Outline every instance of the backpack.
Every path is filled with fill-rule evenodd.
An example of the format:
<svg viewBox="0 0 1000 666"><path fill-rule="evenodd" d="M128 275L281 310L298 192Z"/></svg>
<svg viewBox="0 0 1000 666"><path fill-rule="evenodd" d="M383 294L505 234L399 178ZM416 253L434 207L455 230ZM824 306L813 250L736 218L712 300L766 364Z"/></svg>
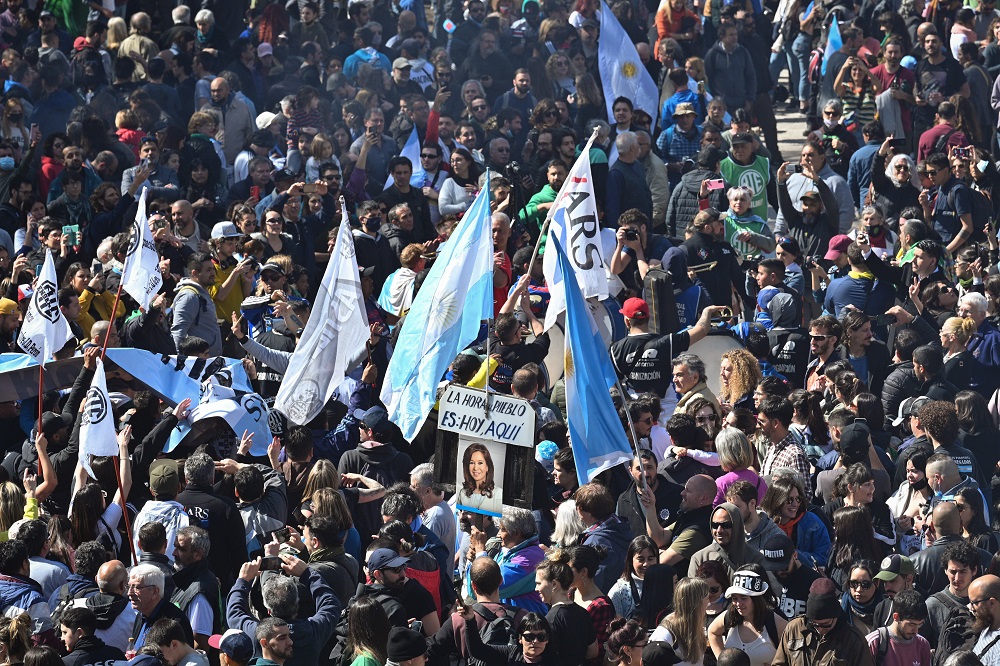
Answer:
<svg viewBox="0 0 1000 666"><path fill-rule="evenodd" d="M879 642L877 652L874 661L876 666L882 666L889 649L891 639L887 627L879 627L877 630Z"/></svg>
<svg viewBox="0 0 1000 666"><path fill-rule="evenodd" d="M974 619L972 613L964 608L953 607L949 613L940 631L937 648L932 662L933 666L942 666L949 655L958 650L971 650L978 638L978 634L972 630Z"/></svg>
<svg viewBox="0 0 1000 666"><path fill-rule="evenodd" d="M947 153L948 140L959 130L953 128L937 138L930 153Z"/></svg>
<svg viewBox="0 0 1000 666"><path fill-rule="evenodd" d="M817 48L810 52L808 70L808 82L814 85L819 85L822 81L823 77L822 70L822 65L825 53L823 49Z"/></svg>
<svg viewBox="0 0 1000 666"><path fill-rule="evenodd" d="M80 87L84 86L87 74L91 74L98 78L103 83L107 83L107 74L104 68L104 62L102 57L98 50L89 46L74 51L72 55L70 76L72 82L75 87Z"/></svg>
<svg viewBox="0 0 1000 666"><path fill-rule="evenodd" d="M96 594L99 590L96 584L90 585L84 588L78 593L74 595L70 590L70 583L65 583L58 590L58 602L55 607L51 612L50 619L54 626L59 626L61 619L63 613L74 605L75 600L92 594Z"/></svg>
<svg viewBox="0 0 1000 666"><path fill-rule="evenodd" d="M516 641L516 628L521 619L526 615L526 611L521 609L502 607L492 610L481 603L476 603L471 607L476 615L475 623L478 629L479 635L485 645L497 646L514 645ZM468 663L477 663L468 653L464 636L464 631L468 631L468 626L460 616L452 615L452 621L456 636L461 637L460 644L460 656Z"/></svg>
<svg viewBox="0 0 1000 666"><path fill-rule="evenodd" d="M990 223L993 217L993 210L989 199L979 190L966 186L970 192L972 201L972 219L973 231L967 242L970 243L978 243L987 241L984 230L986 225ZM955 210L954 197L954 193L956 188L952 188L947 195L947 201L952 210Z"/></svg>

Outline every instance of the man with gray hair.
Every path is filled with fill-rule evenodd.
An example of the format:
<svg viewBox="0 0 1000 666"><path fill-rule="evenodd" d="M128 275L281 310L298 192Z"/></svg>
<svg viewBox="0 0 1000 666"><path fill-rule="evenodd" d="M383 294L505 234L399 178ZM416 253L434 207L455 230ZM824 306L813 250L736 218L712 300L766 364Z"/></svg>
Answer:
<svg viewBox="0 0 1000 666"><path fill-rule="evenodd" d="M532 612L546 613L547 609L539 594L529 582L534 580L536 569L546 555L539 545L535 520L531 510L506 506L499 521L498 539L491 539L488 546L485 532L475 531L470 537L469 549L479 557L491 557L500 565L502 577L499 595L503 603ZM475 598L471 585L471 580L468 576L464 584L464 597Z"/></svg>
<svg viewBox="0 0 1000 666"><path fill-rule="evenodd" d="M175 539L174 556L178 570L173 577L176 587L170 601L186 614L190 622L195 639L194 648L201 650L208 650L208 638L219 631L221 618L217 617L213 601L219 598L219 582L209 563L210 541L208 532L200 527L190 526L178 530Z"/></svg>
<svg viewBox="0 0 1000 666"><path fill-rule="evenodd" d="M419 497L423 508L422 519L423 524L441 539L448 551L448 562L454 561L457 532L457 525L456 516L450 504L444 500L444 494L439 485L434 482L434 468L433 463L427 462L416 466L412 471L410 477L410 487Z"/></svg>
<svg viewBox="0 0 1000 666"><path fill-rule="evenodd" d="M306 561L294 556L282 553L277 556L281 561L282 574L271 574L262 585L263 603L272 617L260 622L251 612L250 595L254 580L260 574L261 558L245 563L241 568L240 575L227 597L226 618L228 627L241 630L248 635L257 635L258 629L273 637L271 623L278 618L289 625L299 647L292 658L290 650L285 657L289 666L314 666L319 662L323 647L331 635L342 611L342 603L320 574L308 567ZM299 600L296 578L298 583L310 590L315 606L315 613L307 618L297 619ZM269 659L267 649L262 644L264 657Z"/></svg>
<svg viewBox="0 0 1000 666"><path fill-rule="evenodd" d="M618 152L618 159L610 169L607 178L605 206L605 218L610 226L615 227L622 212L631 208L637 208L649 219L653 218L652 194L646 180L646 173L640 161L640 148L635 133L631 131L619 132L615 140L615 146Z"/></svg>
<svg viewBox="0 0 1000 666"><path fill-rule="evenodd" d="M675 390L679 397L675 412L686 412L688 406L695 398L700 397L712 403L717 415L722 413L718 399L707 385L707 375L704 361L695 354L684 352L672 360L672 379Z"/></svg>
<svg viewBox="0 0 1000 666"><path fill-rule="evenodd" d="M987 318L988 302L984 295L976 291L963 295L958 304L958 316L971 318L977 325L976 335L970 340L968 348L979 362L991 367L1000 367L1000 330Z"/></svg>
<svg viewBox="0 0 1000 666"><path fill-rule="evenodd" d="M646 183L649 188L652 199L652 215L650 219L652 228L659 228L665 221L666 211L670 196L670 189L669 178L666 166L662 159L652 152L652 139L648 131L638 129L635 133L639 148L638 159L645 172Z"/></svg>
<svg viewBox="0 0 1000 666"><path fill-rule="evenodd" d="M245 542L245 530L243 521L237 505L231 499L215 492L213 486L215 479L215 461L202 450L188 457L184 466L185 488L177 497L177 501L183 505L189 519L189 524L207 530L209 541L226 546L207 550L207 560L222 589L229 589L237 578L241 565L247 561L247 550L237 545Z"/></svg>
<svg viewBox="0 0 1000 666"><path fill-rule="evenodd" d="M183 626L188 644L194 645L194 638L191 626L185 614L164 595L165 578L163 572L153 564L141 564L134 567L129 575L126 591L131 605L141 617L133 625L130 638L131 643L136 650L145 645L146 632L156 621L162 618L174 619Z"/></svg>

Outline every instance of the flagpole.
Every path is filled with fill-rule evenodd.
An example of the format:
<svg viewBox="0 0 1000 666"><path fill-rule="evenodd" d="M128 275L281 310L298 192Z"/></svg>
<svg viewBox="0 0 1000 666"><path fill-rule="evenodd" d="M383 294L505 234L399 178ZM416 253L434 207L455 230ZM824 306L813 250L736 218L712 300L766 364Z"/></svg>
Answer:
<svg viewBox="0 0 1000 666"><path fill-rule="evenodd" d="M39 382L38 405L38 424L36 432L36 435L42 432L43 401L44 387L44 362L39 363Z"/></svg>
<svg viewBox="0 0 1000 666"><path fill-rule="evenodd" d="M105 359L107 347L109 342L111 328L114 324L116 318L117 308L119 304L123 286L124 284L124 270L120 280L120 281L110 319L108 328L103 342L101 356L102 361ZM121 484L119 478L119 487Z"/></svg>
<svg viewBox="0 0 1000 666"><path fill-rule="evenodd" d="M486 392L484 403L484 416L488 418L490 410L490 383L491 373L489 373L489 365L491 357L491 346L490 342L492 317L487 319L486 355L487 379L485 388ZM486 210L490 212L491 170L487 167L486 172L485 186L486 188ZM495 256L496 248L491 238L490 242L492 246L491 256ZM491 303L491 313L493 307ZM490 214L492 218L492 212Z"/></svg>
<svg viewBox="0 0 1000 666"><path fill-rule="evenodd" d="M540 251L540 246L542 239L546 237L553 216L552 212L555 206L562 198L566 189L569 185L569 175L557 195L552 207L550 207L533 250L533 253L526 272L529 276ZM581 156L587 155L589 160L589 150L599 133L598 127L595 127L591 136L584 147ZM568 165L571 172L574 165Z"/></svg>
<svg viewBox="0 0 1000 666"><path fill-rule="evenodd" d="M639 452L638 439L631 414L628 408L627 394L624 390L617 372L615 372L615 384L622 398L623 410L626 416L631 434L631 439L636 457L641 462L641 458L639 458ZM643 469L641 476L643 490L648 489L648 483Z"/></svg>

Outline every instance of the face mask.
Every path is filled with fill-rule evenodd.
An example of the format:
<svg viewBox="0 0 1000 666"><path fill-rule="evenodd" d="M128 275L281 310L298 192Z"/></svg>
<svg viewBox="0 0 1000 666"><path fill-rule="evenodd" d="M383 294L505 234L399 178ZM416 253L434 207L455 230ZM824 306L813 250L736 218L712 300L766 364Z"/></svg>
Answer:
<svg viewBox="0 0 1000 666"><path fill-rule="evenodd" d="M23 119L23 114L11 114L8 116L11 122L18 123Z"/></svg>
<svg viewBox="0 0 1000 666"><path fill-rule="evenodd" d="M924 478L915 482L910 485L911 489L919 491L922 490L928 486L928 482L926 478Z"/></svg>
<svg viewBox="0 0 1000 666"><path fill-rule="evenodd" d="M15 167L15 162L13 158L8 156L9 157L0 157L0 170L5 171L12 171Z"/></svg>
<svg viewBox="0 0 1000 666"><path fill-rule="evenodd" d="M823 122L825 127L828 129L833 129L839 125L839 121L836 119L832 119L824 118Z"/></svg>

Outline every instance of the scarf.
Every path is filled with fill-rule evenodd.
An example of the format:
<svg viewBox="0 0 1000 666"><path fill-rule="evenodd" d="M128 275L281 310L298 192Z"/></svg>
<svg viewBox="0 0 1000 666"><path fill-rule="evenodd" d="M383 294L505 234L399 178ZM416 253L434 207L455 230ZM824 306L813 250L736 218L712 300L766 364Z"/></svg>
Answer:
<svg viewBox="0 0 1000 666"><path fill-rule="evenodd" d="M786 523L777 524L777 521L774 521L794 543L796 540L793 533L797 525L805 515L805 511L803 513Z"/></svg>
<svg viewBox="0 0 1000 666"><path fill-rule="evenodd" d="M335 557L345 554L345 549L343 545L341 545L335 548L321 547L310 552L308 561L309 563L320 562L333 561Z"/></svg>
<svg viewBox="0 0 1000 666"><path fill-rule="evenodd" d="M854 599L849 592L844 592L841 601L841 605L847 616L849 621L853 626L853 620L855 616L859 617L861 621L868 625L872 624L876 607L883 597L881 591L876 588L876 592L867 604L862 604Z"/></svg>
<svg viewBox="0 0 1000 666"><path fill-rule="evenodd" d="M851 270L849 273L849 277L856 279L866 279L871 281L875 281L875 277L873 273L866 271L858 271Z"/></svg>
<svg viewBox="0 0 1000 666"><path fill-rule="evenodd" d="M207 34L199 30L197 32L197 39L200 44L206 44L209 40L214 32L214 24Z"/></svg>

